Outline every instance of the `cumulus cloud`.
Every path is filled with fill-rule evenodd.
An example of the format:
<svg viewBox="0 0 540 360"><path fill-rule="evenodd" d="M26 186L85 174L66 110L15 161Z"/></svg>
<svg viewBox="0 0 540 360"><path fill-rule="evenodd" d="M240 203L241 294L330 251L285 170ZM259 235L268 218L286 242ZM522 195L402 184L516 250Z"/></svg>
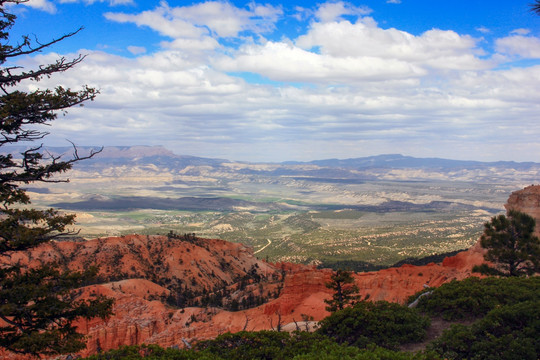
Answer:
<svg viewBox="0 0 540 360"><path fill-rule="evenodd" d="M227 2L215 1L209 1L188 6L170 7L165 1L153 10L145 11L139 14L111 13L104 14L108 20L120 22L131 22L141 26L146 26L166 36L173 38L187 37L196 38L209 33L219 37L236 37L240 32L249 30L256 33L268 31L274 28L274 24L282 13L280 8L269 5L261 5L251 4L248 9L240 9Z"/></svg>
<svg viewBox="0 0 540 360"><path fill-rule="evenodd" d="M185 20L171 16L169 7L165 4L161 4L163 5L154 10L149 11L145 11L139 14L113 13L106 13L104 16L109 20L121 23L134 23L139 26L145 26L150 28L165 36L172 38L179 38L183 37L190 38L198 38L207 33L206 29L197 26Z"/></svg>
<svg viewBox="0 0 540 360"><path fill-rule="evenodd" d="M423 72L420 68L408 63L394 59L384 59L371 56L343 57L333 57L329 55L321 55L284 43L267 42L264 46L247 46L237 53L234 58L224 58L214 62L217 67L226 71L243 71L259 73L273 80L292 82L319 83L325 84L332 83L345 83L362 81L367 79L374 80L379 79L381 80L420 76Z"/></svg>
<svg viewBox="0 0 540 360"><path fill-rule="evenodd" d="M496 40L496 49L499 53L507 55L514 56L531 59L540 59L540 38L531 36L514 35Z"/></svg>
<svg viewBox="0 0 540 360"><path fill-rule="evenodd" d="M272 80L323 84L352 83L366 81L384 81L425 76L434 70L476 70L488 68L492 65L490 61L481 59L477 56L484 53L476 46L476 40L466 35L460 35L452 31L431 30L417 36L395 29L381 29L373 19L365 17L354 23L345 20L321 23L313 23L306 33L292 42L267 42L263 44L250 44L242 47L231 56L218 59L212 64L225 71L248 72L260 74Z"/></svg>
<svg viewBox="0 0 540 360"><path fill-rule="evenodd" d="M307 34L299 37L295 43L299 46L306 49L320 47L321 53L336 56L374 56L384 58L393 58L419 62L432 58L438 59L449 56L470 55L478 51L475 40L467 35L460 35L452 31L430 30L419 36L415 36L409 33L395 29L382 29L370 18L364 18L353 24L347 21L313 24ZM477 67L479 63L473 63L471 67Z"/></svg>
<svg viewBox="0 0 540 360"><path fill-rule="evenodd" d="M265 32L274 28L274 24L282 13L280 8L269 5L259 5L251 3L248 10L238 8L229 3L225 2L214 1L196 4L191 6L174 8L171 12L174 17L181 18L202 26L206 26L219 37L229 37L236 36L242 31Z"/></svg>

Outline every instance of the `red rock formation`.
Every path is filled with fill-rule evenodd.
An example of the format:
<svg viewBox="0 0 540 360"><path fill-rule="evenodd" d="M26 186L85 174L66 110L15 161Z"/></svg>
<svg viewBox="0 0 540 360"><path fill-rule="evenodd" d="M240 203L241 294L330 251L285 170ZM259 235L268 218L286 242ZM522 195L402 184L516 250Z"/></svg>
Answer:
<svg viewBox="0 0 540 360"><path fill-rule="evenodd" d="M300 321L307 315L317 322L328 315L324 301L331 296L331 291L324 284L330 280L331 270L296 264L269 264L255 258L250 249L238 244L217 240L200 239L196 244L157 236L128 236L93 240L81 243L67 242L48 243L31 251L12 255L12 260L34 266L46 259L61 261L66 268L77 269L93 264L101 264L100 273L103 277L116 279L118 274L127 278L84 288L85 294L96 293L115 298L114 315L108 320L81 321L77 324L80 331L87 335L88 347L82 354L86 355L120 346L144 343L155 343L164 346L183 345L185 340L190 342L210 338L229 331L270 329ZM430 264L426 266L406 265L374 272L356 274L355 279L362 295L369 295L371 300L385 300L404 303L409 296L422 289L424 285L438 286L445 282L470 276L472 266L483 261L482 249L476 247L444 260L442 264ZM275 286L281 282L281 275L286 274L279 297L255 308L233 312L215 308L172 308L162 301L169 293L165 279L173 277L197 280L184 282L195 290L217 286L231 286L254 265L265 279L264 286Z"/></svg>
<svg viewBox="0 0 540 360"><path fill-rule="evenodd" d="M100 238L83 242L49 242L31 250L12 254L11 260L31 267L52 261L58 262L67 269L76 270L86 269L91 266L98 266L101 279L109 281L142 278L161 284L181 283L194 291L210 290L217 286L223 286L233 284L253 267L261 277L277 277L276 269L267 263L257 259L249 248L241 244L212 239L198 239L189 241L161 236L130 235L123 237Z"/></svg>
<svg viewBox="0 0 540 360"><path fill-rule="evenodd" d="M84 289L85 294L98 293L115 298L114 316L107 320L82 321L78 323L79 330L88 336L88 346L83 355L114 348L124 344L156 343L163 346L184 345L184 340L190 342L214 337L228 331L271 329L302 320L305 314L317 321L327 316L324 299L330 298L331 292L324 284L330 280L331 271L298 264L269 264L257 259L249 247L219 240L202 239L192 242L156 236L133 236L98 239L85 242L53 242L24 253L13 254L12 260L33 266L52 260L61 262L66 268L79 269L92 265L99 265L104 284L90 286ZM460 280L470 276L472 267L482 263L484 251L477 243L473 248L446 259L441 263L422 266L406 265L374 272L355 274L355 280L363 297L368 295L371 300L383 300L405 303L408 297L427 286L435 287L455 279ZM197 291L219 287L230 289L234 297L241 298L237 281L253 268L264 279L263 286L273 289L282 285L280 296L258 307L234 312L216 308L172 308L161 301L168 293L173 278L180 279L183 284ZM540 186L532 186L511 195L506 207L530 213L540 224ZM260 292L256 283L247 287ZM0 353L5 359L17 357Z"/></svg>

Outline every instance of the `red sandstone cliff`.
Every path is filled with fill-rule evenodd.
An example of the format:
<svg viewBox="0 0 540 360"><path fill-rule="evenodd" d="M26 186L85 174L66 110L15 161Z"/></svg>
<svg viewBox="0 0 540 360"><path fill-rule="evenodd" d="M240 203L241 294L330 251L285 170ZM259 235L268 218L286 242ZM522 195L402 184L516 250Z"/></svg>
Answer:
<svg viewBox="0 0 540 360"><path fill-rule="evenodd" d="M13 254L11 260L32 266L51 260L58 261L70 269L80 269L92 265L99 265L101 275L106 283L85 287L85 294L96 293L115 298L114 316L107 320L82 321L77 324L80 331L88 336L88 345L83 355L114 348L126 344L155 343L163 346L184 345L184 341L190 342L210 338L229 331L273 329L279 326L299 322L307 315L317 321L327 316L324 300L332 294L324 284L330 280L331 270L296 264L269 264L254 257L251 250L243 245L219 240L200 239L195 243L159 236L133 236L97 239L86 242L59 242L46 244L30 251ZM446 259L443 263L417 267L409 265L373 272L356 274L355 279L363 296L369 294L372 300L385 300L403 303L409 296L422 289L424 285L437 286L453 279L462 279L471 275L472 265L482 263L482 251L478 247ZM274 290L282 286L279 296L258 307L234 312L212 307L202 308L198 307L174 308L166 304L164 300L169 294L171 282L166 279L178 279L183 285L194 290L211 289L219 287L231 289L231 296L241 296L237 283L251 269L256 269L261 278L261 285L255 284L248 285L244 291L260 291L261 286Z"/></svg>
<svg viewBox="0 0 540 360"><path fill-rule="evenodd" d="M132 236L97 239L86 242L53 242L29 251L13 254L12 260L31 266L53 260L70 269L79 269L92 265L99 265L104 284L90 286L84 289L86 294L97 293L115 298L114 316L107 320L81 321L77 326L88 338L88 346L83 355L94 353L99 350L107 350L125 344L155 343L164 346L184 346L185 341L191 342L216 336L228 331L272 329L278 326L301 321L306 315L317 321L327 316L324 300L332 295L325 285L331 274L330 270L295 264L269 264L254 257L251 249L242 245L218 240L200 239L191 242L159 236ZM409 296L422 289L426 285L435 287L454 279L460 280L470 276L472 267L483 262L483 250L477 245L467 251L445 259L442 263L423 266L406 265L374 272L356 274L355 278L362 296L370 295L370 300L385 300L404 303ZM218 288L227 289L231 297L242 298L239 281L251 271L256 271L262 285L248 284L244 290L268 294L281 287L279 296L257 307L234 312L212 307L196 307L174 308L163 302L175 284L196 291L212 291ZM540 186L534 186L512 194L506 207L530 213L540 223Z"/></svg>

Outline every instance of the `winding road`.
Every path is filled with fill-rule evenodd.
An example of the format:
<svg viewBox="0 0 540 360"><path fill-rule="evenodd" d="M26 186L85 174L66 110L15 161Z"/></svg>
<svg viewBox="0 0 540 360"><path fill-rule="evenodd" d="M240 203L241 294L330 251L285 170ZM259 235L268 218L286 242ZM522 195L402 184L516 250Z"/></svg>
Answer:
<svg viewBox="0 0 540 360"><path fill-rule="evenodd" d="M269 239L267 239L268 243L269 244L267 244L258 250L253 252L255 253L252 254L256 254L262 251L267 247L272 244L272 241Z"/></svg>

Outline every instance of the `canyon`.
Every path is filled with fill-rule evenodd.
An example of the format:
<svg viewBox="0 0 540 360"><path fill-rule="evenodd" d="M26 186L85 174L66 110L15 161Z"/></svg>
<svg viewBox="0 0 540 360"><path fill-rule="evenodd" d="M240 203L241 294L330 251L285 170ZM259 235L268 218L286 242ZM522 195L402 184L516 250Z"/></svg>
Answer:
<svg viewBox="0 0 540 360"><path fill-rule="evenodd" d="M201 340L215 337L219 334L244 330L282 329L289 330L309 328L328 315L324 300L330 298L332 292L325 285L330 279L333 270L318 268L314 266L282 262L272 263L257 258L252 248L243 244L214 239L199 238L188 234L180 236L173 234L168 236L156 235L133 235L92 239L87 241L66 241L50 242L28 251L12 253L9 261L31 267L52 261L58 262L64 269L81 270L96 265L99 269L99 283L80 288L80 297L100 295L114 298L114 315L105 320L80 321L75 325L87 338L87 348L79 354L83 356L125 345L142 344L158 344L165 347L184 347ZM436 263L421 266L405 265L373 272L355 273L354 278L363 298L369 296L370 301L384 300L405 304L410 296L426 287L437 287L444 283L477 275L471 272L472 267L483 262L484 251L478 243L469 249ZM540 186L531 186L511 194L506 207L526 212L540 222ZM176 292L191 293L193 301L199 301L198 306L175 306L170 300ZM265 302L234 311L230 309L232 302L241 303L251 294L260 297ZM225 306L200 305L202 298L214 294L226 295ZM19 359L18 355L3 353L2 358Z"/></svg>

